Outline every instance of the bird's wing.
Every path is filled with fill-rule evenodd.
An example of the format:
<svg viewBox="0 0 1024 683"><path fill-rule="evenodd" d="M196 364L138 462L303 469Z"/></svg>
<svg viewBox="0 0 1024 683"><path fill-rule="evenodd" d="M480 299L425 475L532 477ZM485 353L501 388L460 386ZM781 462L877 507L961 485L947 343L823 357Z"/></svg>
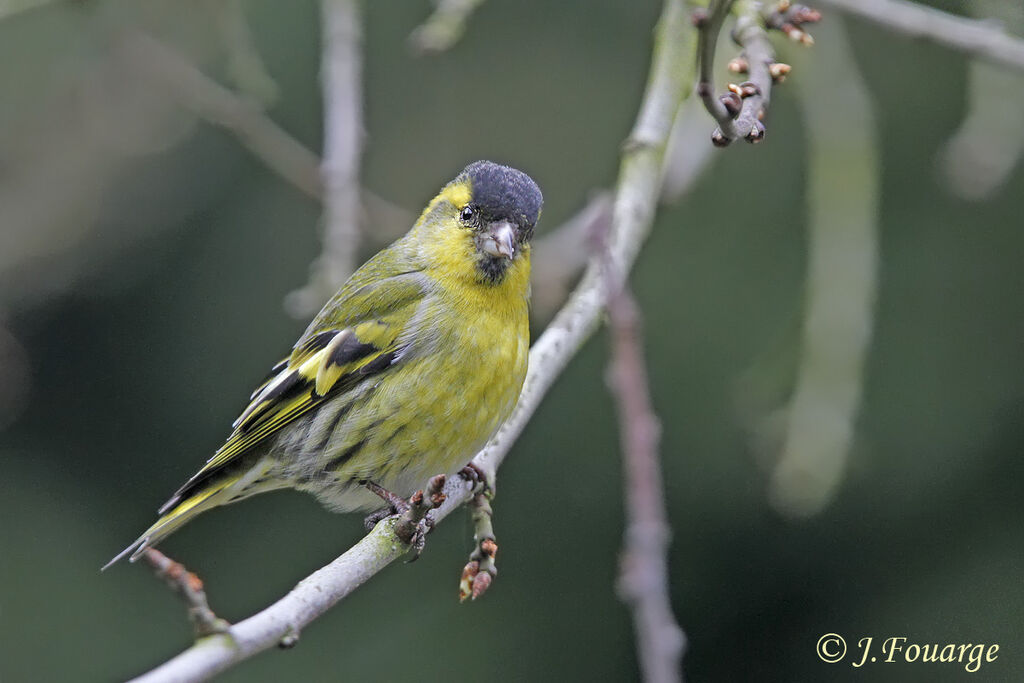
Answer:
<svg viewBox="0 0 1024 683"><path fill-rule="evenodd" d="M228 439L199 472L188 481L161 509L161 514L195 493L203 483L300 416L314 408L332 394L346 389L369 376L385 371L395 363L401 349L401 333L407 328L425 294L423 280L416 271L371 280L365 284L343 289L313 323L296 344L291 355L274 366L270 375L253 393L247 406L233 424L233 430Z"/></svg>

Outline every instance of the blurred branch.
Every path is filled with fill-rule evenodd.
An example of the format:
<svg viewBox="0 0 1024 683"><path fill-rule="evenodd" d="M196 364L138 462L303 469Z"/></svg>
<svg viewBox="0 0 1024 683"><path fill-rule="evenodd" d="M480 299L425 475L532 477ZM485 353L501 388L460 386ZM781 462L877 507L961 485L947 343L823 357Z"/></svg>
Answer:
<svg viewBox="0 0 1024 683"><path fill-rule="evenodd" d="M563 223L534 241L531 251L532 269L531 278L534 284L531 295L531 310L543 318L553 313L565 300L573 283L589 260L589 250L585 247L589 235L606 233L611 219L613 199L611 191L603 190L594 194L579 211Z"/></svg>
<svg viewBox="0 0 1024 683"><path fill-rule="evenodd" d="M670 683L681 679L681 659L686 637L672 615L669 591L668 550L671 532L665 507L664 490L658 445L660 438L660 424L653 410L642 348L642 330L637 305L625 281L616 279L610 271L607 278L608 296L607 308L612 342L610 385L617 407L623 463L626 524L620 565L619 592L624 602L632 608L638 657L646 682Z"/></svg>
<svg viewBox="0 0 1024 683"><path fill-rule="evenodd" d="M215 8L222 38L227 54L227 75L240 91L252 97L265 107L274 102L279 94L277 85L268 72L257 49L240 0L215 0Z"/></svg>
<svg viewBox="0 0 1024 683"><path fill-rule="evenodd" d="M54 2L56 0L0 0L0 20L6 19L26 11L35 9L44 5Z"/></svg>
<svg viewBox="0 0 1024 683"><path fill-rule="evenodd" d="M438 53L450 49L462 36L471 15L484 0L437 0L436 7L433 13L409 35L410 45L421 54Z"/></svg>
<svg viewBox="0 0 1024 683"><path fill-rule="evenodd" d="M943 179L952 193L964 199L977 201L987 199L1002 187L1024 153L1024 128L1021 124L1021 113L1024 109L1024 90L1021 86L1021 75L992 64L975 60L969 65L968 86L968 111L960 126L941 151L939 162ZM1019 32L1024 31L1024 3L1006 3L1001 0L976 0L968 6L977 16L986 15L990 20L997 17L1010 29Z"/></svg>
<svg viewBox="0 0 1024 683"><path fill-rule="evenodd" d="M257 614L230 627L227 633L207 637L172 659L136 680L143 681L201 681L276 644L293 644L300 630L408 550L395 534L396 519L390 518L377 525L370 533L336 560L303 580L289 594ZM688 88L687 78L692 69L693 39L682 0L667 0L658 28L651 73L636 123L623 153L608 244L608 259L619 273L627 274L651 228L661 182L662 164L673 119ZM607 297L601 276L604 258L596 254L572 296L531 349L528 373L516 409L473 461L490 481L551 385L597 326ZM435 524L472 498L475 485L459 477L450 477L445 486L446 499L434 513Z"/></svg>
<svg viewBox="0 0 1024 683"><path fill-rule="evenodd" d="M287 296L286 307L294 316L303 318L316 312L355 270L358 250L361 213L359 172L363 137L362 108L362 30L359 0L321 0L323 54L321 66L324 113L324 153L322 168L325 190L323 250L313 266L309 284Z"/></svg>
<svg viewBox="0 0 1024 683"><path fill-rule="evenodd" d="M612 216L613 196L610 190L600 190L573 216L535 241L533 248L532 280L535 284L531 301L532 309L543 319L563 302L573 281L587 264L589 251L584 246L589 235L607 233ZM705 139L703 111L696 99L688 99L680 108L671 132L663 164L663 179L659 200L660 205L674 204L687 194L712 159L712 148L703 143Z"/></svg>
<svg viewBox="0 0 1024 683"><path fill-rule="evenodd" d="M706 144L705 113L698 97L686 100L680 108L670 136L664 162L663 179L660 202L669 206L679 201L689 193L697 179L702 175L714 157L712 147Z"/></svg>
<svg viewBox="0 0 1024 683"><path fill-rule="evenodd" d="M373 210L375 232L386 236L402 234L415 218L411 213L359 186L358 181L358 160L362 134L360 96L341 97L341 106L326 105L329 109L325 121L325 151L338 150L336 162L323 164L323 175L319 157L269 118L257 102L216 82L176 51L142 31L129 31L123 35L123 44L129 59L168 87L183 106L205 120L231 132L273 171L308 196L325 202L324 250L306 287L288 296L287 308L297 315L304 315L320 306L353 269L357 247L358 226L365 222L364 206ZM345 21L339 20L337 53L330 53L344 64L332 77L325 74L325 88L336 88L341 92L361 91L359 68L347 55L346 49L358 51L358 34L344 33ZM324 183L337 185L337 191L328 192ZM325 104L333 100L325 94Z"/></svg>
<svg viewBox="0 0 1024 683"><path fill-rule="evenodd" d="M821 4L833 7L857 17L868 20L884 28L898 32L912 38L922 38L991 62L1016 69L1024 69L1024 39L1008 35L1001 25L993 21L964 18L914 2L903 0L820 0Z"/></svg>
<svg viewBox="0 0 1024 683"><path fill-rule="evenodd" d="M126 34L124 41L131 59L171 89L180 103L198 116L231 132L255 155L280 176L312 199L323 200L325 190L318 156L270 119L256 102L218 83L206 75L179 53L147 34L136 31ZM364 188L360 192L361 203L375 216L374 227L380 229L387 241L405 232L416 217L410 212Z"/></svg>
<svg viewBox="0 0 1024 683"><path fill-rule="evenodd" d="M258 104L221 85L207 76L179 53L147 34L136 30L131 30L122 35L123 44L133 64L145 69L155 78L168 87L183 106L204 119L228 130L238 138L241 143L279 175L308 196L318 199L322 198L323 190L317 157L269 118Z"/></svg>
<svg viewBox="0 0 1024 683"><path fill-rule="evenodd" d="M819 512L832 499L842 479L853 440L863 386L863 370L873 328L878 256L878 138L869 96L841 26L830 21L815 52L814 65L803 70L798 83L808 134L807 190L809 239L804 321L795 389L785 415L785 430L781 452L772 474L769 495L774 506L787 515L806 516Z"/></svg>

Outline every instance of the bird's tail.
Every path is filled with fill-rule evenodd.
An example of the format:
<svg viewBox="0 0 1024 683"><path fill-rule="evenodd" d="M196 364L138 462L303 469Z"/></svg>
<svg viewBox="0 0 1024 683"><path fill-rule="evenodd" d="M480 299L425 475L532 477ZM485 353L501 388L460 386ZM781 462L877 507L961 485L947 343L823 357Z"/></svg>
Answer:
<svg viewBox="0 0 1024 683"><path fill-rule="evenodd" d="M169 535L199 514L211 508L239 500L235 486L244 476L238 475L219 478L176 503L135 541L105 565L101 571L105 570L127 556L132 563L136 560L149 548L153 547Z"/></svg>

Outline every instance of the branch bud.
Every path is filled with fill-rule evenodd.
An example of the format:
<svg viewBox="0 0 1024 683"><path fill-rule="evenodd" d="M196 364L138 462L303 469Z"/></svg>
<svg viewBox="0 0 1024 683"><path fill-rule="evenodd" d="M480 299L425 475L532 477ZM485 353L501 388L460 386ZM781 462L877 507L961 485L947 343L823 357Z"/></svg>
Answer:
<svg viewBox="0 0 1024 683"><path fill-rule="evenodd" d="M711 135L711 140L714 146L721 148L727 147L732 141L718 128L716 128Z"/></svg>
<svg viewBox="0 0 1024 683"><path fill-rule="evenodd" d="M736 57L729 61L727 67L730 72L740 74L746 74L749 70L749 64L744 57Z"/></svg>
<svg viewBox="0 0 1024 683"><path fill-rule="evenodd" d="M789 64L777 62L769 65L769 71L774 83L780 83L784 81L786 76L790 73L792 67Z"/></svg>
<svg viewBox="0 0 1024 683"><path fill-rule="evenodd" d="M753 81L747 81L739 85L739 96L744 99L753 96L762 94L760 89Z"/></svg>
<svg viewBox="0 0 1024 683"><path fill-rule="evenodd" d="M475 578L479 573L479 561L472 560L465 565L460 579L459 590L459 599L462 603L473 594L473 583Z"/></svg>
<svg viewBox="0 0 1024 683"><path fill-rule="evenodd" d="M475 600L484 594L489 587L492 581L492 575L488 572L484 571L477 574L473 581L471 598Z"/></svg>
<svg viewBox="0 0 1024 683"><path fill-rule="evenodd" d="M735 118L740 113L742 106L742 100L740 95L735 92L730 92L720 96L719 100L722 104L731 118Z"/></svg>
<svg viewBox="0 0 1024 683"><path fill-rule="evenodd" d="M750 131L745 138L751 143L754 144L761 142L764 138L766 130L764 124L759 120L755 120Z"/></svg>

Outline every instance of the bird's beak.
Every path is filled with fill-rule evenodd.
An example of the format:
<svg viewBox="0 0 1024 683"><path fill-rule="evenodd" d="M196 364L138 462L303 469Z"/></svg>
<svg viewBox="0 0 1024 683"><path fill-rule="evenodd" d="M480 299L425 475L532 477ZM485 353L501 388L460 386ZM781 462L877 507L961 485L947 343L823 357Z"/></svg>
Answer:
<svg viewBox="0 0 1024 683"><path fill-rule="evenodd" d="M515 229L512 224L507 221L499 221L490 225L479 239L479 248L486 253L495 257L502 257L512 260L515 254L516 242Z"/></svg>

